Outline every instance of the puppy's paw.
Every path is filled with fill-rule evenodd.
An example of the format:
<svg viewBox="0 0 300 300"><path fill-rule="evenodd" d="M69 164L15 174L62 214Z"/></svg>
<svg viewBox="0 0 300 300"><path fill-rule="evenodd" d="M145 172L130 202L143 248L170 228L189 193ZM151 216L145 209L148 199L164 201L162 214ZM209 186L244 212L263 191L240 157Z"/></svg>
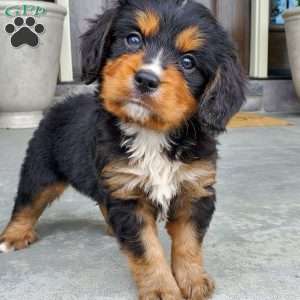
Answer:
<svg viewBox="0 0 300 300"><path fill-rule="evenodd" d="M149 291L145 293L141 294L140 293L139 300L183 300L183 298L179 292L180 291L170 291L159 289L157 290Z"/></svg>
<svg viewBox="0 0 300 300"><path fill-rule="evenodd" d="M0 238L0 253L8 253L14 251L21 250L26 248L31 244L35 242L38 238L36 232L32 229L27 229L29 230L21 231L13 231L9 230L1 235Z"/></svg>
<svg viewBox="0 0 300 300"><path fill-rule="evenodd" d="M180 290L174 278L171 273L167 272L159 274L155 274L155 270L153 273L154 277L149 280L144 280L142 287L139 290L139 300L183 300Z"/></svg>
<svg viewBox="0 0 300 300"><path fill-rule="evenodd" d="M194 272L196 273L186 273L185 276L180 276L180 278L176 278L181 291L185 299L190 300L204 300L211 299L212 296L215 289L215 285L213 279L206 273Z"/></svg>
<svg viewBox="0 0 300 300"><path fill-rule="evenodd" d="M10 247L8 243L7 245L7 243L3 241L4 242L0 242L0 253L8 253L14 251L13 247Z"/></svg>

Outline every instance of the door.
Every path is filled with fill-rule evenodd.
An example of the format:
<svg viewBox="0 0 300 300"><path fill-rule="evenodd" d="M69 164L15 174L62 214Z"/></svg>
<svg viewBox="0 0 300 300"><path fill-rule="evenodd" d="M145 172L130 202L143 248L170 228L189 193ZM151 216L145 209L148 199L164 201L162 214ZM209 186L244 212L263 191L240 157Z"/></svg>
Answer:
<svg viewBox="0 0 300 300"><path fill-rule="evenodd" d="M235 44L238 51L241 62L247 72L249 72L250 54L250 37L251 15L251 0L196 0L206 6L211 9L211 10L218 20L225 28L232 38Z"/></svg>

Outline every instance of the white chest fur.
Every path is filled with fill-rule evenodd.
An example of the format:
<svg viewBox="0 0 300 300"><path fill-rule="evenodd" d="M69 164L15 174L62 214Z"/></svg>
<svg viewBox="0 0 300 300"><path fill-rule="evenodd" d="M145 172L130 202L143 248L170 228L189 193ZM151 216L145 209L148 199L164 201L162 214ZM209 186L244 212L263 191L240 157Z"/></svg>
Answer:
<svg viewBox="0 0 300 300"><path fill-rule="evenodd" d="M122 124L121 128L125 136L123 144L128 147L130 173L136 175L136 178L129 188L133 188L137 186L145 191L152 202L161 207L163 217L166 217L171 201L178 193L180 190L181 183L184 181L196 181L199 177L203 175L203 170L197 170L183 171L184 163L177 161L172 161L165 155L165 150L170 148L170 142L164 134L156 133L156 132L135 126L130 126Z"/></svg>

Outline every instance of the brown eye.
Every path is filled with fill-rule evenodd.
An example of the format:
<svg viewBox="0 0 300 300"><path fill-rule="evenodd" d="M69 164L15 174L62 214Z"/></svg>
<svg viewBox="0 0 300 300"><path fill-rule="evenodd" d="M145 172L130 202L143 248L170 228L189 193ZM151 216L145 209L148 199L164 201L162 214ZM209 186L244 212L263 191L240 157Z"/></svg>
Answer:
<svg viewBox="0 0 300 300"><path fill-rule="evenodd" d="M185 55L181 57L180 62L182 67L186 70L193 70L196 66L195 58L192 55L188 54L189 55Z"/></svg>
<svg viewBox="0 0 300 300"><path fill-rule="evenodd" d="M140 49L142 47L143 41L141 35L138 33L132 33L128 35L125 42L126 42L127 47L131 49L136 50Z"/></svg>

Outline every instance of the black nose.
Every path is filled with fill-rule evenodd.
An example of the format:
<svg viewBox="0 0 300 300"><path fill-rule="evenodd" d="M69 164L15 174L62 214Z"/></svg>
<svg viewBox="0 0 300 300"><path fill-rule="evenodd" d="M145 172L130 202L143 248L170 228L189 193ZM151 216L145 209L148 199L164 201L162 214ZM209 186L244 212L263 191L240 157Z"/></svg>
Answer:
<svg viewBox="0 0 300 300"><path fill-rule="evenodd" d="M135 84L139 91L143 93L150 93L154 92L158 89L160 82L160 80L157 75L150 71L144 70L140 70L135 76Z"/></svg>

